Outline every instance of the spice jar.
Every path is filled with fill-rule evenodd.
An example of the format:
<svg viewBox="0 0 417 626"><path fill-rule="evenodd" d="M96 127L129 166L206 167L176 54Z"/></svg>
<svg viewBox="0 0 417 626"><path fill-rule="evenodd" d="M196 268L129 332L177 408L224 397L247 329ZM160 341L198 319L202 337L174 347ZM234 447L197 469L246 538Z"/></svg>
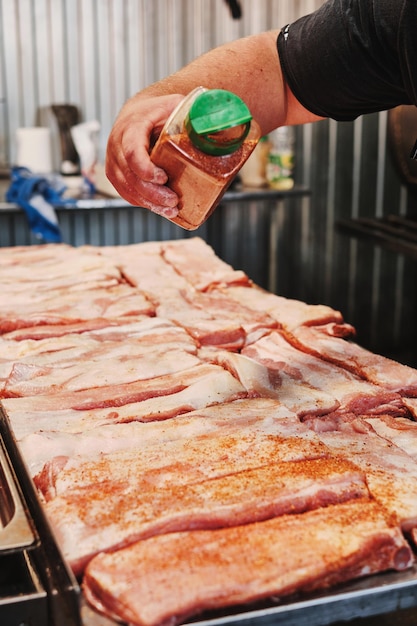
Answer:
<svg viewBox="0 0 417 626"><path fill-rule="evenodd" d="M176 108L167 121L151 153L151 160L168 174L167 185L176 192L179 198L179 214L172 221L188 230L195 230L211 215L229 185L256 146L261 135L259 125L254 121L246 104L236 94L223 90L210 90L200 87L191 92Z"/></svg>

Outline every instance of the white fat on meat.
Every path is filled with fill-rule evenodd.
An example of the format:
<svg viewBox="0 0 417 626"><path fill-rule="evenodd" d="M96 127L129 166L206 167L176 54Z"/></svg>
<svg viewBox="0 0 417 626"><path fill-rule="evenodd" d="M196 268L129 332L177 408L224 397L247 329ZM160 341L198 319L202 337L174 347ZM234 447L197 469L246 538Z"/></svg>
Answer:
<svg viewBox="0 0 417 626"><path fill-rule="evenodd" d="M28 286L35 287L34 291L43 286L48 291L48 285L63 284L81 285L84 281L90 282L91 278L97 279L101 278L105 280L109 277L120 279L120 272L111 260L96 253L91 247L90 250L60 244L59 246L48 245L37 249L33 246L29 248L17 247L7 251L3 247L0 262L0 267L4 267L6 271L1 272L0 283L7 287L21 289ZM28 271L28 267L36 267L40 269L36 274Z"/></svg>
<svg viewBox="0 0 417 626"><path fill-rule="evenodd" d="M196 340L201 345L213 345L227 350L238 351L246 344L267 333L276 326L276 322L267 315L258 314L225 297L214 297L209 294L192 291L180 291L171 289L161 292L159 301L156 307L156 313L158 317L171 320L185 328Z"/></svg>
<svg viewBox="0 0 417 626"><path fill-rule="evenodd" d="M263 522L213 530L202 530L167 534L140 541L125 549L95 557L87 568L83 584L84 593L90 603L100 611L114 618L139 626L160 626L167 624L174 626L206 610L245 604L273 596L282 598L298 592L325 589L332 585L363 576L392 569L403 570L413 565L413 556L399 529L393 526L376 503L368 500L359 500L301 514L277 517Z"/></svg>
<svg viewBox="0 0 417 626"><path fill-rule="evenodd" d="M114 331L114 338L107 328L110 339L106 340L106 334L89 334L75 341L79 351L78 359L68 361L64 353L61 361L55 351L44 353L40 359L27 357L15 362L4 386L4 395L9 397L82 390L111 384L118 385L169 374L198 365L201 361L195 356L196 346L188 333L174 325L166 322L158 325L145 324L142 334L137 328L138 324L132 325L124 325L124 333Z"/></svg>
<svg viewBox="0 0 417 626"><path fill-rule="evenodd" d="M119 267L123 275L131 285L137 287L151 298L155 297L157 293L162 293L167 290L174 289L180 290L191 288L186 279L178 274L172 266L165 261L162 255L161 242L155 242L151 241L138 244L133 244L125 246L108 246L99 248L100 254L109 258Z"/></svg>
<svg viewBox="0 0 417 626"><path fill-rule="evenodd" d="M79 320L106 317L105 318L115 319L120 316L145 315L154 315L154 308L150 301L139 291L126 284L117 284L104 288L99 287L87 290L78 290L56 289L45 292L34 292L29 296L24 292L18 295L13 294L8 308L3 305L1 314L20 321L20 325L26 319L34 324L35 319L50 318L54 315L57 320Z"/></svg>
<svg viewBox="0 0 417 626"><path fill-rule="evenodd" d="M322 392L337 401L339 412L353 412L359 414L369 414L390 413L396 415L403 415L406 411L401 396L393 391L387 391L380 387L356 376L350 372L313 355L306 353L291 345L280 332L273 332L254 344L245 348L241 353L263 364L268 371L272 380L274 374L277 379L289 378L295 386L305 385Z"/></svg>

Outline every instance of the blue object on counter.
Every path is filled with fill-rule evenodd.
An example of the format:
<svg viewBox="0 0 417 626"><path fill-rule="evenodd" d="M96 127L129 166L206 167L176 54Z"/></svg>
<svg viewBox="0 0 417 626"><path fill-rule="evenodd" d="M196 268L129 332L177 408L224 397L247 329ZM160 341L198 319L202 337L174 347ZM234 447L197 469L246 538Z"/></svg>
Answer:
<svg viewBox="0 0 417 626"><path fill-rule="evenodd" d="M25 211L31 231L46 243L62 243L62 237L54 207L57 204L75 204L73 199L62 200L62 195L66 188L58 176L54 175L43 175L37 174L24 167L14 167L11 171L11 184L6 193L6 201L20 206Z"/></svg>

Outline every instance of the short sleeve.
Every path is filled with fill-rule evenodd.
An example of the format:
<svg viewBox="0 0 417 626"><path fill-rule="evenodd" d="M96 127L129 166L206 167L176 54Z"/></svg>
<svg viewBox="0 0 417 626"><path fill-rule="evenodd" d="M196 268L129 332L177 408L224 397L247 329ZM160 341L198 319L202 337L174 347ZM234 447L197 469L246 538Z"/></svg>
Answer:
<svg viewBox="0 0 417 626"><path fill-rule="evenodd" d="M294 94L304 107L317 115L338 120L351 120L363 114L389 109L402 104L417 104L417 37L415 33L417 22L417 0L329 0L317 11L302 18L282 29L278 37L277 45L284 76Z"/></svg>

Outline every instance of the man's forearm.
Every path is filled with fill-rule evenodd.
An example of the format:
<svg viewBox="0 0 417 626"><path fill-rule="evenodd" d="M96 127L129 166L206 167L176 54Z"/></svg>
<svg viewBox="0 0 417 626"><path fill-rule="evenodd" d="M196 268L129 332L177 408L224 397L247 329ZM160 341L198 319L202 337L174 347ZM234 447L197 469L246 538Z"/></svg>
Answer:
<svg viewBox="0 0 417 626"><path fill-rule="evenodd" d="M246 102L254 117L260 125L264 134L281 125L314 121L318 118L304 109L289 91L283 79L276 46L277 31L270 31L225 44L202 55L174 74L147 87L134 97L161 95L176 93L187 94L195 87L201 85L208 88L221 88L234 92Z"/></svg>

